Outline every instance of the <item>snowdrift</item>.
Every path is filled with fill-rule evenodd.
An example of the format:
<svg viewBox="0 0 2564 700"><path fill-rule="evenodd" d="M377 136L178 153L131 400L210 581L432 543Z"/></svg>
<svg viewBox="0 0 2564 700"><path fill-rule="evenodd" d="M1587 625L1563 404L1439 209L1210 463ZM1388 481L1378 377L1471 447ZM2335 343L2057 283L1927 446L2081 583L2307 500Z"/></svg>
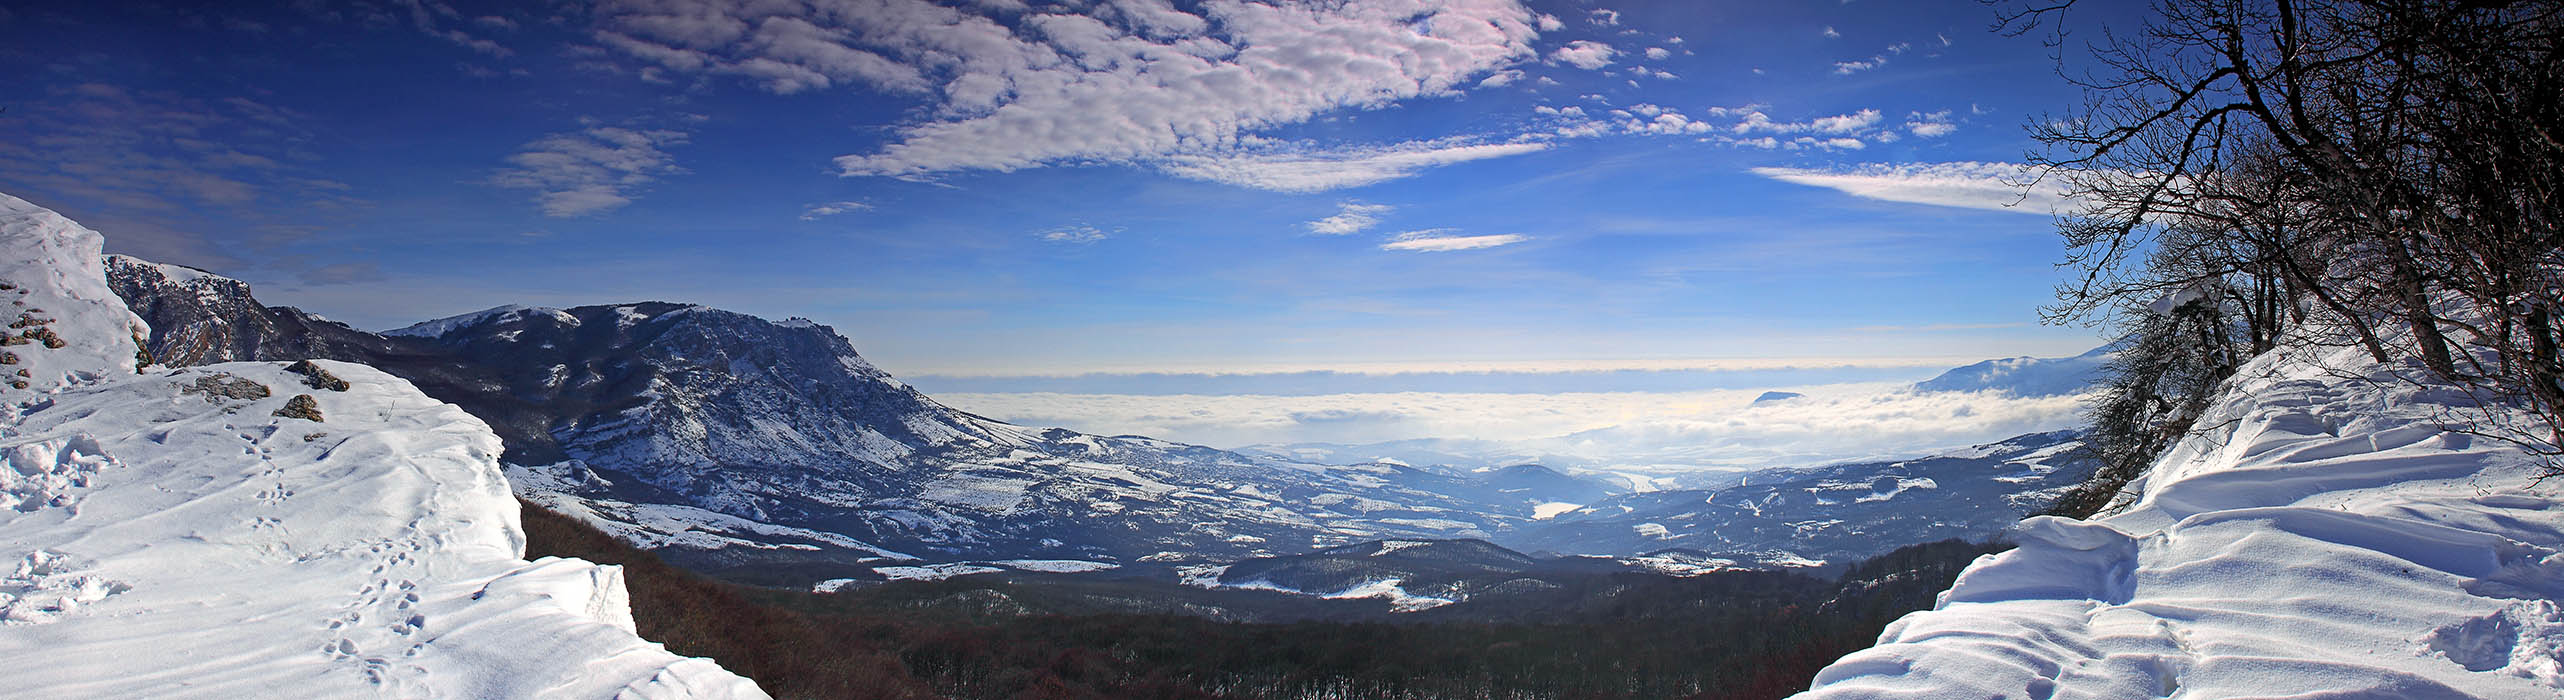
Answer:
<svg viewBox="0 0 2564 700"><path fill-rule="evenodd" d="M2373 363L2356 351L2302 350L2265 356L2246 366L2192 434L2163 456L2138 488L2142 498L2122 512L2085 522L2039 517L2016 528L2019 549L1983 558L1960 576L1935 609L1906 616L1886 629L1876 647L1846 656L1821 672L1804 698L2523 698L2564 696L2564 509L2552 487L2535 485L2536 463L2512 445L2449 427L2480 423L2486 414L2465 393L2421 379L2419 369Z"/></svg>
<svg viewBox="0 0 2564 700"><path fill-rule="evenodd" d="M17 199L0 195L1 278L35 291L66 342L38 364L44 382L0 400L0 666L12 669L7 694L18 697L643 697L765 697L754 685L706 660L679 657L636 635L619 568L560 558L525 562L518 509L498 465L499 441L479 419L425 396L405 381L355 363L315 363L344 387L275 363L236 363L135 373L129 313L101 282L97 234Z"/></svg>

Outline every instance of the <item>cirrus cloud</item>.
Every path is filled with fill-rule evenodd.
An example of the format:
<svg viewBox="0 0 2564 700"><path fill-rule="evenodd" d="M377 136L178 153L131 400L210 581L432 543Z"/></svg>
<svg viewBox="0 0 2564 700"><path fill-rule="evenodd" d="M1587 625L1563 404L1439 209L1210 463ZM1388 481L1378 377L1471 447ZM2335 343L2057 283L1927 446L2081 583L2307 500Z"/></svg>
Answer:
<svg viewBox="0 0 2564 700"><path fill-rule="evenodd" d="M1413 142L1382 147L1322 151L1302 150L1240 151L1165 156L1158 164L1160 170L1181 177L1265 190L1306 193L1356 187L1410 176L1423 169L1464 162L1530 153L1551 148L1547 142L1523 142L1476 144L1439 141Z"/></svg>
<svg viewBox="0 0 2564 700"><path fill-rule="evenodd" d="M1414 252L1445 252L1499 247L1529 240L1528 236L1515 234L1475 235L1451 235L1455 229L1444 228L1404 232L1395 236L1391 240L1378 246L1383 250Z"/></svg>
<svg viewBox="0 0 2564 700"><path fill-rule="evenodd" d="M2014 163L1953 162L1943 163L1874 164L1835 169L1760 167L1750 170L1755 174L1781 181L1833 189L1864 199L2048 215L2059 211L2067 202L2061 185L2052 179L2034 182L2028 167Z"/></svg>

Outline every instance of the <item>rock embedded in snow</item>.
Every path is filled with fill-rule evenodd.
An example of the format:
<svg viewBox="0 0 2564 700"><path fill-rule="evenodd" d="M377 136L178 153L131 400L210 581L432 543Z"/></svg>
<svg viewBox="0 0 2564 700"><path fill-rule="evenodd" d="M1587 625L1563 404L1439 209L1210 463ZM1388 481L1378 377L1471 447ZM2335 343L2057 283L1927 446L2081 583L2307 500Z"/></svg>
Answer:
<svg viewBox="0 0 2564 700"><path fill-rule="evenodd" d="M303 378L303 383L310 388L341 392L347 391L349 387L348 383L316 365L307 358L295 362L287 366L286 370Z"/></svg>
<svg viewBox="0 0 2564 700"><path fill-rule="evenodd" d="M2484 415L2465 393L2367 360L2358 350L2292 349L2263 356L2244 367L2198 424L2209 428L2174 445L2134 487L2141 497L2127 510L2085 523L2040 517L2021 524L2016 550L1986 557L1961 574L1936 609L1907 616L1888 627L1875 647L1849 655L1820 672L1806 698L2015 697L2089 698L2186 697L2529 698L2564 694L2564 501L2534 481L2540 462L2508 444L2444 427L2453 418Z"/></svg>
<svg viewBox="0 0 2564 700"><path fill-rule="evenodd" d="M288 399L284 406L276 410L272 415L279 417L307 420L315 422L324 422L323 415L318 406L317 400L311 394L298 394Z"/></svg>

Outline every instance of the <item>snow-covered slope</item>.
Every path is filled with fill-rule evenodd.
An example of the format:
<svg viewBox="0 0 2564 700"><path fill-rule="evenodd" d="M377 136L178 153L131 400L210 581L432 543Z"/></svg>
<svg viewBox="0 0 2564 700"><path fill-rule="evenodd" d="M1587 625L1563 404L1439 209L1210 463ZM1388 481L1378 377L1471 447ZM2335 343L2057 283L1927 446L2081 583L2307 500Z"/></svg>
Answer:
<svg viewBox="0 0 2564 700"><path fill-rule="evenodd" d="M1770 566L1804 566L1822 562L1844 563L1882 554L1902 546L1953 538L1981 541L1999 533L2025 515L2046 507L2098 468L2073 431L2032 434L1944 454L1908 460L1847 463L1804 469L1777 469L1748 474L1738 483L1718 488L1656 491L1619 495L1499 534L1495 541L1522 551L1628 556L1678 549Z"/></svg>
<svg viewBox="0 0 2564 700"><path fill-rule="evenodd" d="M149 331L103 280L102 236L53 212L12 196L0 193L0 298L7 302L0 305L0 339L0 407L25 403L62 386L90 379L132 374L138 364L139 340Z"/></svg>
<svg viewBox="0 0 2564 700"><path fill-rule="evenodd" d="M39 297L64 343L41 361L46 394L0 404L0 667L11 669L4 694L14 697L764 697L754 685L705 660L679 657L635 635L619 569L575 560L525 561L517 508L497 465L498 440L483 423L396 378L363 366L329 361L299 373L280 363L236 363L134 374L134 341L143 330L102 277L98 235L50 213L0 195L0 276Z"/></svg>
<svg viewBox="0 0 2564 700"><path fill-rule="evenodd" d="M1959 578L1937 609L1908 616L1889 627L1874 648L1847 656L1820 673L1808 698L2128 698L2132 697L2523 698L2564 696L2564 507L2553 485L2535 486L2536 464L2510 445L2442 427L2452 422L2481 420L2468 396L2348 351L2317 353L2267 355L2246 366L2192 434L2159 460L2129 510L2087 522L2039 517L2018 528L2019 549L1982 559Z"/></svg>
<svg viewBox="0 0 2564 700"><path fill-rule="evenodd" d="M2078 394L2088 390L2100 379L2114 348L2106 345L2073 357L2053 358L2019 357L1989 360L1954 369L1914 385L1916 391L1999 391L2020 397L2058 396Z"/></svg>

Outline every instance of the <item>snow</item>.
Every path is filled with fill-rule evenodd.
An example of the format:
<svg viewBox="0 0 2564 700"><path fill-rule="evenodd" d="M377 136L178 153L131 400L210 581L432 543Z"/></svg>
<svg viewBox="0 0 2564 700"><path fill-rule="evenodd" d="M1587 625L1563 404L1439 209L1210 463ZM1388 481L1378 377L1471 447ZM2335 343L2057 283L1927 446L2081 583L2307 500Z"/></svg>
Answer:
<svg viewBox="0 0 2564 700"><path fill-rule="evenodd" d="M11 697L766 697L753 684L706 660L679 657L636 635L620 568L555 557L526 562L518 507L496 463L500 442L481 421L371 367L337 362L317 363L349 384L344 392L313 389L279 363L235 363L136 374L134 338L147 330L106 284L98 234L22 200L0 194L0 276L13 309L47 319L64 346L8 345L36 381L0 403L0 661ZM277 416L278 409L307 393L318 403L320 421Z"/></svg>
<svg viewBox="0 0 2564 700"><path fill-rule="evenodd" d="M201 269L180 265L154 262L128 256L110 254L107 258L121 261L122 264L130 264L151 267L169 283L184 286L199 280L211 280L237 283L236 280Z"/></svg>
<svg viewBox="0 0 2564 700"><path fill-rule="evenodd" d="M673 504L631 503L600 495L611 492L612 483L593 474L578 459L543 466L503 465L514 494L548 510L577 519L634 546L649 549L676 547L703 550L737 547L753 549L819 549L814 545L773 540L801 540L860 552L882 559L915 560L914 556L887 549L840 534L755 521L697 507Z"/></svg>
<svg viewBox="0 0 2564 700"><path fill-rule="evenodd" d="M2441 427L2454 421L2485 425L2486 408L2412 370L2369 362L2355 350L2297 350L2268 355L2247 365L2198 425L2209 426L2169 450L2135 488L2140 498L2126 510L2087 522L2036 517L2017 528L2018 549L1981 559L1962 574L1933 610L1909 615L1887 628L1876 647L1846 656L1819 674L1807 698L2006 697L2557 697L2564 689L2564 504L2533 480L2539 464L2509 444Z"/></svg>
<svg viewBox="0 0 2564 700"><path fill-rule="evenodd" d="M1220 578L1231 566L1226 564L1217 565L1194 565L1177 568L1178 579L1181 585L1203 588L1217 588L1222 586Z"/></svg>
<svg viewBox="0 0 2564 700"><path fill-rule="evenodd" d="M1369 556L1375 557L1387 555L1409 549L1428 546L1431 542L1393 540L1379 542L1380 548Z"/></svg>
<svg viewBox="0 0 2564 700"><path fill-rule="evenodd" d="M953 474L925 485L917 497L923 500L954 506L992 512L1008 512L1025 500L1026 491L1036 483L1029 479L988 477L965 474Z"/></svg>
<svg viewBox="0 0 2564 700"><path fill-rule="evenodd" d="M381 331L380 335L428 338L438 338L457 330L477 325L487 321L500 320L519 315L539 313L550 315L566 324L577 324L577 318L560 309L510 304L479 311L445 318L427 321L396 329Z"/></svg>
<svg viewBox="0 0 2564 700"><path fill-rule="evenodd" d="M889 566L873 568L873 572L891 580L940 580L967 575L1002 572L1002 568L965 563L947 563L919 566Z"/></svg>
<svg viewBox="0 0 2564 700"><path fill-rule="evenodd" d="M833 593L842 591L849 587L863 582L863 579L840 578L838 579L831 579L819 582L813 586L813 591L817 593Z"/></svg>
<svg viewBox="0 0 2564 700"><path fill-rule="evenodd" d="M1387 600L1393 612L1415 612L1452 604L1458 601L1446 598L1412 594L1401 587L1405 579L1397 577L1369 581L1353 585L1334 593L1314 594L1262 579L1233 583L1221 583L1216 580L1217 573L1209 573L1211 579L1206 583L1196 583L1201 579L1189 569L1185 574L1185 584L1213 588L1267 591L1342 600L1375 598Z"/></svg>
<svg viewBox="0 0 2564 700"><path fill-rule="evenodd" d="M137 339L148 335L147 325L127 308L106 282L101 235L53 212L13 196L0 193L0 283L13 288L0 291L0 335L11 336L16 344L0 344L0 411L38 401L48 392L102 378L133 375L136 365ZM57 348L25 334L46 332L59 339ZM25 388L17 388L12 381L25 381Z"/></svg>
<svg viewBox="0 0 2564 700"><path fill-rule="evenodd" d="M1107 570L1119 568L1119 564L1080 560L1063 560L1020 559L988 562L993 565L1025 571L1057 573L1080 573Z"/></svg>
<svg viewBox="0 0 2564 700"><path fill-rule="evenodd" d="M1381 598L1389 601L1393 612L1414 612L1454 604L1452 599L1411 594L1401 587L1402 578L1388 578L1358 585L1324 597L1331 599L1350 599Z"/></svg>
<svg viewBox="0 0 2564 700"><path fill-rule="evenodd" d="M525 562L517 507L495 462L500 443L477 418L420 394L408 383L359 364L319 363L352 386L345 392L309 390L279 363L235 363L122 377L63 390L33 411L0 415L0 453L7 454L14 504L0 514L0 619L0 664L12 669L11 694L33 697L611 696L764 697L753 685L705 660L678 657L635 635L619 568L554 558ZM209 376L271 387L265 398L226 398L182 390ZM273 416L291 395L315 393L326 423Z"/></svg>
<svg viewBox="0 0 2564 700"><path fill-rule="evenodd" d="M1561 502L1547 502L1535 505L1533 516L1535 520L1547 520L1566 513L1580 509L1584 506L1580 504Z"/></svg>

